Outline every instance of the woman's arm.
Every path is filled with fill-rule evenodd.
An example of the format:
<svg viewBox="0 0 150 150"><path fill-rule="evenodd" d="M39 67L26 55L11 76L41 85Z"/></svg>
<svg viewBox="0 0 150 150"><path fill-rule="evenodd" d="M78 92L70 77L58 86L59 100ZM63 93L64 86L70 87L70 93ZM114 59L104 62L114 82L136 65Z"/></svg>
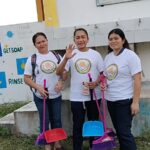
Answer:
<svg viewBox="0 0 150 150"><path fill-rule="evenodd" d="M60 76L63 76L63 74L65 70L65 66L68 60L68 58L67 60L65 56L63 60L60 64L59 64L56 70L56 74Z"/></svg>
<svg viewBox="0 0 150 150"><path fill-rule="evenodd" d="M29 75L24 75L24 82L32 88L33 88L37 90L38 90L38 85L30 78L33 76Z"/></svg>
<svg viewBox="0 0 150 150"><path fill-rule="evenodd" d="M65 53L63 61L59 64L58 68L57 66L56 74L62 76L65 70L65 66L68 60L72 58L73 56L74 58L75 52L73 55L73 51L75 47L73 44L70 44L66 49L66 53Z"/></svg>
<svg viewBox="0 0 150 150"><path fill-rule="evenodd" d="M133 78L134 78L134 86L133 84L134 88L133 97L133 101L131 105L131 111L132 115L136 115L139 111L139 103L141 88L141 72L140 72L136 74L135 74Z"/></svg>
<svg viewBox="0 0 150 150"><path fill-rule="evenodd" d="M38 92L42 95L40 96L46 96L46 98L48 93L44 88L43 86L42 88L42 86L35 83L31 78L33 76L29 75L24 75L24 82L32 88L36 89L38 91L40 91Z"/></svg>

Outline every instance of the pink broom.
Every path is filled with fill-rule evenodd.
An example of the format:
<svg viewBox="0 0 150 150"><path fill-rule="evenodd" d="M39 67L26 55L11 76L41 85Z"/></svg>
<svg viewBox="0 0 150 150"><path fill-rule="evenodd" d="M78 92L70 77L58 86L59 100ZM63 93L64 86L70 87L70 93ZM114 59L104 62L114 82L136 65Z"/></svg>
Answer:
<svg viewBox="0 0 150 150"><path fill-rule="evenodd" d="M65 130L61 128L57 128L45 131L45 122L46 106L46 99L44 95L43 104L43 132L40 134L39 135L36 140L36 144L39 145L44 145L54 142L61 140L63 140L67 138L67 135L65 131L63 131ZM46 81L44 78L44 89L46 89Z"/></svg>
<svg viewBox="0 0 150 150"><path fill-rule="evenodd" d="M103 117L102 121L103 119L104 129L104 135L98 138L93 141L92 150L104 150L114 148L116 147L116 144L114 135L115 135L113 131L111 130L113 129L108 129L106 123L106 102L104 94L104 90L101 90L102 95L102 99L103 113ZM106 79L104 75L101 75L100 78L100 80L104 86L104 84ZM97 103L96 101L99 112L100 114L100 108L98 104L98 101ZM94 95L97 102L97 99L95 91L94 90Z"/></svg>
<svg viewBox="0 0 150 150"><path fill-rule="evenodd" d="M48 144L46 141L44 133L45 133L45 117L46 111L45 113L46 109L46 98L44 95L43 102L43 132L40 134L38 136L36 140L36 145L44 145ZM44 90L46 87L46 81L44 78Z"/></svg>

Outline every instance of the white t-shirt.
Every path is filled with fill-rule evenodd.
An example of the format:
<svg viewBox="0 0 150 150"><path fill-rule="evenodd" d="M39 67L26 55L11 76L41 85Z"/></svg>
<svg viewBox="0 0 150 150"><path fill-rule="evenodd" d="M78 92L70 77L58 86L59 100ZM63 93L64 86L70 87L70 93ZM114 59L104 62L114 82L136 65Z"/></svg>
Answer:
<svg viewBox="0 0 150 150"><path fill-rule="evenodd" d="M114 101L126 99L134 97L133 96L133 77L136 73L141 72L141 63L139 57L132 51L128 49L124 49L122 53L117 56L114 55L114 52L112 52L105 57L104 64L104 73L107 77L107 83L108 87L106 93L106 99L110 101Z"/></svg>
<svg viewBox="0 0 150 150"><path fill-rule="evenodd" d="M76 54L73 58L69 59L65 67L65 68L68 72L70 68L71 72L71 81L70 96L70 100L73 101L90 101L90 96L88 95L84 95L82 91L83 91L83 82L89 82L88 73L90 73L93 81L96 81L101 71L102 73L103 69L103 60L101 56L97 51L90 49L88 51L84 52L82 52L75 48L74 53L76 53ZM101 98L100 93L100 87L96 87L95 89L98 99Z"/></svg>
<svg viewBox="0 0 150 150"><path fill-rule="evenodd" d="M37 57L36 58L36 69L35 67L36 83L43 86L44 86L44 79L46 79L46 86L48 89L49 94L49 98L53 99L54 98L58 97L62 94L60 93L56 93L54 89L57 82L58 82L59 76L56 75L56 69L58 65L57 63L58 61L55 55L51 52L47 53L49 54L44 54L36 53ZM31 57L29 57L25 66L25 69L24 74L27 75L32 75L32 74ZM37 90L35 94L40 98L42 98L39 92Z"/></svg>

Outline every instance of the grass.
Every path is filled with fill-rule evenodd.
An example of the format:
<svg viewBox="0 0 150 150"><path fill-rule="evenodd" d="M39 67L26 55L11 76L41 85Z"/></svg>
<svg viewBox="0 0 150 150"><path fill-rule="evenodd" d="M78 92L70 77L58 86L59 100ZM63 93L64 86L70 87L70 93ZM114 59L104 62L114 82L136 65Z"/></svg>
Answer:
<svg viewBox="0 0 150 150"><path fill-rule="evenodd" d="M34 147L36 146L32 143L34 143L34 139L36 138L32 137L19 137L11 135L12 136L4 136L6 137L0 136L0 143L1 147L0 145L0 150L42 150L42 148L40 147Z"/></svg>
<svg viewBox="0 0 150 150"><path fill-rule="evenodd" d="M15 102L13 103L5 103L0 105L0 118L10 113L24 105L30 102Z"/></svg>
<svg viewBox="0 0 150 150"><path fill-rule="evenodd" d="M8 128L0 127L0 150L44 150L44 148L39 146L37 146L34 144L37 136L28 137L26 136L18 136L12 135ZM148 132L146 132L141 135L141 137L137 137L136 140L137 145L138 149L139 150L150 150L150 131ZM28 102L15 102L17 103L5 104L0 105L0 118L9 113L15 111L13 110L17 109L22 106L26 104ZM72 150L72 139L70 136L69 138L61 143L65 146L65 150ZM88 143L86 140L84 143L84 150L88 150ZM117 148L113 150L119 150L118 146Z"/></svg>
<svg viewBox="0 0 150 150"><path fill-rule="evenodd" d="M39 146L35 146L34 141L35 143L36 136L28 137L19 137L12 135L10 136L0 136L0 150L44 150L44 148ZM141 138L136 138L136 142L137 144L138 150L150 150L150 139L143 139L143 137L139 137ZM73 139L69 138L67 140L62 142L63 146L64 144L65 150L72 150L72 140ZM89 150L88 147L88 146L87 142L84 142L84 150ZM113 150L119 150L118 146L116 149Z"/></svg>

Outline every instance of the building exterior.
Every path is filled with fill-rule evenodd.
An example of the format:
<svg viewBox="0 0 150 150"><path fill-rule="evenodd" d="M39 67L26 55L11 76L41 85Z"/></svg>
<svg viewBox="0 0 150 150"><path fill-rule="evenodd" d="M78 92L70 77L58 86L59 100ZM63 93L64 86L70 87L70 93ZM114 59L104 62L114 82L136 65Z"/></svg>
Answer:
<svg viewBox="0 0 150 150"><path fill-rule="evenodd" d="M90 35L90 41L89 46L95 47L106 46L107 44L107 35L110 30L114 28L120 28L124 30L128 40L132 44L132 48L138 53L142 61L143 71L143 81L150 81L150 72L148 68L149 64L148 57L150 53L149 46L150 48L150 26L149 28L150 22L150 9L149 11L150 1L148 0L81 0L65 0L65 4L63 0L49 0L49 6L51 1L56 1L55 17L50 14L50 12L48 17L45 9L45 18L47 21L50 17L52 19L48 21L58 20L59 24L57 29L54 29L53 38L50 34L50 41L51 49L64 49L69 42L72 42L72 33L75 28L80 26L85 27L88 31ZM48 5L45 1L42 2L44 7ZM103 50L105 56L106 51Z"/></svg>
<svg viewBox="0 0 150 150"><path fill-rule="evenodd" d="M149 70L150 63L149 59L150 55L150 10L149 8L150 4L150 0L64 0L36 0L37 4L37 8L39 17L39 22L5 26L0 26L0 104L3 103L18 101L32 100L32 94L28 86L26 86L23 80L24 66L28 57L36 51L32 43L32 36L37 32L45 32L48 37L50 50L60 50L60 52L64 52L65 47L70 43L73 43L73 33L74 29L78 27L82 27L86 28L89 34L90 39L89 43L89 47L94 47L97 51L101 52L104 58L107 52L107 38L108 32L114 28L119 28L123 29L130 44L132 48L139 56L141 58L143 70L142 77L144 88L147 92L143 92L141 98L141 115L137 116L137 117L133 123L135 128L133 128L135 135L139 135L145 128L145 126L147 130L150 126L149 112L150 104L150 96L147 87L150 87L150 68ZM63 93L63 100L69 100L69 86ZM137 124L140 127L136 128Z"/></svg>
<svg viewBox="0 0 150 150"><path fill-rule="evenodd" d="M46 4L46 0L41 4L43 5L44 15L46 15L45 4L48 6L49 2L55 2L55 5L53 5L55 14L52 17L50 21L57 18L59 24L46 24L43 20L42 22L21 24L16 25L2 26L0 28L0 62L1 66L0 75L0 103L30 99L32 98L29 89L27 93L24 92L27 87L24 85L23 76L23 69L25 63L28 56L35 52L35 49L33 45L31 40L34 33L40 31L45 32L47 35L49 40L50 50L64 50L68 44L73 42L73 32L76 27L83 27L87 29L89 33L90 38L89 47L94 47L103 54L104 57L107 52L107 35L110 30L114 28L120 28L124 30L128 40L132 47L137 53L140 57L142 62L143 70L143 74L142 81L150 81L149 59L150 53L150 9L149 11L150 1L148 0L123 0L125 1L117 0L106 0L108 1L100 0L65 0L65 4L63 0L50 0ZM15 90L19 91L23 96L16 94ZM18 70L19 65L21 65Z"/></svg>

